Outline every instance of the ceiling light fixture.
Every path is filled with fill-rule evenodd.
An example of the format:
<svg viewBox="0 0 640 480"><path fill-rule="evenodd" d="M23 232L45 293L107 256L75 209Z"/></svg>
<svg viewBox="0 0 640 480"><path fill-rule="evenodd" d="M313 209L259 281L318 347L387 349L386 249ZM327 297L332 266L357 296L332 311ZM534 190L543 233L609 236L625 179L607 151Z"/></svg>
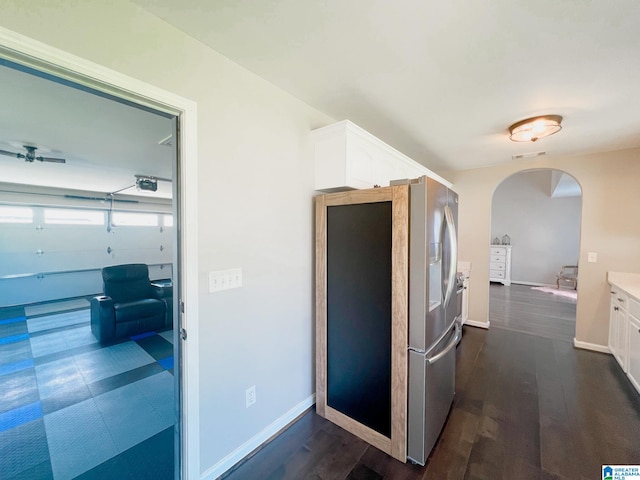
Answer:
<svg viewBox="0 0 640 480"><path fill-rule="evenodd" d="M524 142L528 141L535 142L540 138L548 136L559 132L562 128L561 124L562 120L562 116L558 115L546 115L527 119L517 122L509 127L510 139L515 142Z"/></svg>

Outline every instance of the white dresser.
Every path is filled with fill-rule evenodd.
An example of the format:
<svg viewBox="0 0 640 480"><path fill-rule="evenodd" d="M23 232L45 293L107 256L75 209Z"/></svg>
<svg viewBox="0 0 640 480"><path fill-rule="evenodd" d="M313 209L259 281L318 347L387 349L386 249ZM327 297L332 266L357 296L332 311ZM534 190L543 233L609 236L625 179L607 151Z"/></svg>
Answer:
<svg viewBox="0 0 640 480"><path fill-rule="evenodd" d="M495 282L500 282L507 286L511 284L511 245L490 245L490 281Z"/></svg>

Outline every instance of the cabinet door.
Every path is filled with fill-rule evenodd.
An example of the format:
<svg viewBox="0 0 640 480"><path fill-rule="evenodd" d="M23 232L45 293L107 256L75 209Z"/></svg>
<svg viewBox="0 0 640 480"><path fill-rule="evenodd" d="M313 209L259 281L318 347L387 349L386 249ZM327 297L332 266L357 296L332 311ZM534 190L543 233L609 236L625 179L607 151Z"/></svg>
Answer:
<svg viewBox="0 0 640 480"><path fill-rule="evenodd" d="M640 391L640 319L639 319L629 314L628 349L628 373L629 378L639 393Z"/></svg>
<svg viewBox="0 0 640 480"><path fill-rule="evenodd" d="M616 313L616 352L615 357L625 373L627 370L627 351L628 347L627 342L627 337L628 323L626 311L619 307Z"/></svg>
<svg viewBox="0 0 640 480"><path fill-rule="evenodd" d="M469 279L465 279L463 283L462 301L461 322L463 325L468 319L469 297L469 283L470 285Z"/></svg>
<svg viewBox="0 0 640 480"><path fill-rule="evenodd" d="M612 294L610 305L609 333L608 346L611 354L615 356L617 351L617 343L616 345L617 337L617 310L618 308L614 300L614 292L611 292Z"/></svg>
<svg viewBox="0 0 640 480"><path fill-rule="evenodd" d="M634 386L640 393L640 300L630 297L628 300L628 305L627 318L628 322L627 339L627 375Z"/></svg>

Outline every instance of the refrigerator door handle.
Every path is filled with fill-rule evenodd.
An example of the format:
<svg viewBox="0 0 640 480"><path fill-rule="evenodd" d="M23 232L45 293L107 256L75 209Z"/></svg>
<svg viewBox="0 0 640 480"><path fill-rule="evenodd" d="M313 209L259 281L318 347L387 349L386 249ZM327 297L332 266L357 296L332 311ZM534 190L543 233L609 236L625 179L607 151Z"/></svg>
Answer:
<svg viewBox="0 0 640 480"><path fill-rule="evenodd" d="M456 331L454 337L447 347L441 352L434 356L435 357L427 358L426 361L427 365L431 365L435 363L448 354L451 349L455 348L460 338L461 331L460 326L456 323L455 327Z"/></svg>
<svg viewBox="0 0 640 480"><path fill-rule="evenodd" d="M451 255L450 256L450 262L448 276L448 284L446 294L445 293L444 306L448 305L454 290L456 287L457 259L457 236L455 223L452 211L448 204L444 209L446 228Z"/></svg>

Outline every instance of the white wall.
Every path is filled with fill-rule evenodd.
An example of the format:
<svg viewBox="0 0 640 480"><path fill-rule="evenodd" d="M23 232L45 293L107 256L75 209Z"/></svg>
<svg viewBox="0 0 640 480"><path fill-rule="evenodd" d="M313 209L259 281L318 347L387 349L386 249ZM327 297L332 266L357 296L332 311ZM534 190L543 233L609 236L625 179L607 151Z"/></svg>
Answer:
<svg viewBox="0 0 640 480"><path fill-rule="evenodd" d="M513 282L554 285L556 281L556 276L562 265L577 265L580 239L581 197L571 197L555 198L551 197L552 180L552 169L517 173L507 178L496 188L493 198L491 221L491 239L497 237L501 239L504 234L509 234L512 246L512 268L511 277Z"/></svg>
<svg viewBox="0 0 640 480"><path fill-rule="evenodd" d="M15 0L3 2L0 25L192 100L198 103L199 247L200 285L199 318L200 346L200 472L214 475L234 460L233 452L298 405L310 403L314 389L312 229L313 162L309 131L334 121L280 90L131 3L121 0L101 2ZM208 271L240 266L243 270L244 288L209 294L207 288ZM249 409L245 409L245 388L256 385L257 403Z"/></svg>
<svg viewBox="0 0 640 480"><path fill-rule="evenodd" d="M108 265L128 263L145 263L150 266L150 279L172 278L173 244L173 227L129 226L113 227L109 233L105 225L48 225L42 220L44 207L31 207L34 213L34 223L1 224L0 235L0 307L28 304L60 299L100 294L103 288L101 268Z"/></svg>
<svg viewBox="0 0 640 480"><path fill-rule="evenodd" d="M158 226L107 226L108 203L90 199L103 197L103 193L51 188L24 187L24 185L0 184L0 206L29 208L33 217L29 223L0 223L0 307L31 303L98 294L102 292L101 268L108 265L128 263L145 263L150 266L150 279L172 278L173 247L174 227L164 225L164 216L171 213L171 200L153 199L128 195L122 203L115 201L113 212L150 213L157 216ZM45 219L45 209L61 209L84 210L99 214L103 223L98 225L50 224Z"/></svg>
<svg viewBox="0 0 640 480"><path fill-rule="evenodd" d="M459 194L459 239L460 257L472 262L474 272L471 277L469 319L486 323L488 316L489 286L489 258L487 245L491 237L491 208L494 189L506 178L519 171L537 168L552 168L562 170L573 176L582 188L582 207L580 252L579 259L580 267L576 321L576 341L605 347L607 343L610 292L606 280L607 271L640 272L640 190L637 185L640 174L640 148L598 154L564 157L548 157L539 160L511 162L502 166L445 173ZM598 263L587 263L587 252L598 252Z"/></svg>

